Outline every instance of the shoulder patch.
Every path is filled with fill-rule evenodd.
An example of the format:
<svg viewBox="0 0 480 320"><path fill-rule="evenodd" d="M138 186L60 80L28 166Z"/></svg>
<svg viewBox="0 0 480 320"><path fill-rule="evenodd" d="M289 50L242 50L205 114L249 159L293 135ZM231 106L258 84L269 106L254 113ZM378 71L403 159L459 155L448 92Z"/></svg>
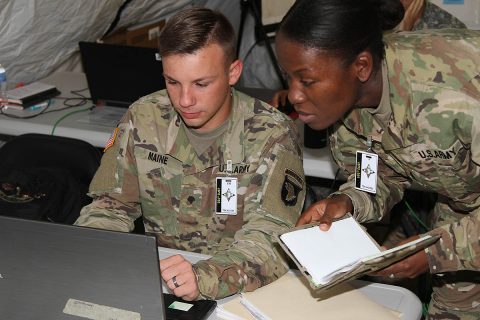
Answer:
<svg viewBox="0 0 480 320"><path fill-rule="evenodd" d="M124 160L128 138L129 123L120 123L112 135L113 139L110 147L104 149L105 152L102 157L101 164L92 180L90 184L89 191L89 195L99 195L108 192L118 193L121 188L123 181L123 172L119 162Z"/></svg>
<svg viewBox="0 0 480 320"><path fill-rule="evenodd" d="M304 189L303 184L304 179L300 178L295 172L287 168L285 171L284 179L281 192L281 198L283 202L286 206L295 206L297 202L299 197L299 193Z"/></svg>
<svg viewBox="0 0 480 320"><path fill-rule="evenodd" d="M110 137L107 141L107 142L104 148L103 152L106 152L109 148L113 146L114 143L117 136L118 130L118 128L119 127L115 128Z"/></svg>
<svg viewBox="0 0 480 320"><path fill-rule="evenodd" d="M294 225L301 212L305 196L305 180L302 159L297 154L285 149L281 146L277 146L276 158L274 166L268 179L264 191L263 208L273 216L275 216L285 222Z"/></svg>

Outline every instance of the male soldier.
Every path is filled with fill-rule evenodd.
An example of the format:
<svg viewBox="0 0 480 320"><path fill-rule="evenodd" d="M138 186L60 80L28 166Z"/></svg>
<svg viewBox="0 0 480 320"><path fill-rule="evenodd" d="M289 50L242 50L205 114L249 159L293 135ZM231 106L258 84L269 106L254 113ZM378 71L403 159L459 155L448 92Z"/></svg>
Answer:
<svg viewBox="0 0 480 320"><path fill-rule="evenodd" d="M231 88L240 78L242 62L235 59L235 35L232 27L226 18L220 14L205 8L192 8L178 13L168 21L160 37L160 49L167 89L145 96L130 107L118 126L114 143L105 153L100 167L90 186L90 194L95 201L84 208L76 224L86 226L132 232L135 219L142 216L146 233L155 235L159 246L169 247L212 255L212 258L192 265L179 254L160 261L161 275L174 294L187 300L202 298L220 298L242 291L250 291L273 281L285 273L288 267L279 250L273 243L273 234L283 232L293 226L302 208L305 186L300 147L295 127L284 115L260 101L245 95Z"/></svg>

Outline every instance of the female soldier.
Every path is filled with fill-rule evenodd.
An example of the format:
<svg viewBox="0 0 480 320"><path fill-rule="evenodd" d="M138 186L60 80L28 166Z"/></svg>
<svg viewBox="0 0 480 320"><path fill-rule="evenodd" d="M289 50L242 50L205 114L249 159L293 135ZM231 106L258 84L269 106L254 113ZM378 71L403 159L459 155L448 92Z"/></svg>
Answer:
<svg viewBox="0 0 480 320"><path fill-rule="evenodd" d="M413 183L439 194L432 216L432 230L427 233L441 236L440 240L429 248L383 270L378 274L398 278L413 277L428 271L433 275L433 291L429 311L429 319L478 318L480 313L480 124L480 32L464 30L441 30L403 34L389 34L382 40L382 27L391 26L393 21L386 22L378 0L299 0L290 10L282 22L277 36L276 47L279 61L289 80L289 99L294 105L300 119L314 129L323 129L333 125L334 130L330 138L332 153L339 166L347 171L349 178L339 191L313 205L302 215L297 224L318 222L323 230L328 230L332 220L351 212L359 222L379 221L402 198L404 190ZM357 150L362 159L368 159L356 166Z"/></svg>

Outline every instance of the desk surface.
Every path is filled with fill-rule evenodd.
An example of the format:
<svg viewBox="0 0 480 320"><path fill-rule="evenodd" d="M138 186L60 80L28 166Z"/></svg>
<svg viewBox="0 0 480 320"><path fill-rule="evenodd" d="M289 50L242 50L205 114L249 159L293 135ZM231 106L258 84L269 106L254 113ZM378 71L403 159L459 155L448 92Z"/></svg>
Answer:
<svg viewBox="0 0 480 320"><path fill-rule="evenodd" d="M84 140L97 147L104 147L118 121L126 109L113 107L104 107L96 108L92 111L82 111L93 105L90 101L85 106L74 107L59 111L46 113L30 119L18 119L0 115L0 134L15 136L27 133L34 133L51 134L53 129L55 135L70 137ZM304 166L305 174L309 176L329 179L333 179L338 168L332 160L329 148L314 149L304 148ZM55 85L61 92L60 97L76 97L69 92L88 88L84 73L74 72L58 72L41 81ZM40 111L21 111L8 109L7 113L22 117L34 115ZM53 99L49 110L56 110L64 108L63 99ZM89 90L83 90L82 94L89 97ZM299 128L303 128L303 125L299 124Z"/></svg>
<svg viewBox="0 0 480 320"><path fill-rule="evenodd" d="M12 118L5 115L0 115L0 133L6 135L10 135L14 136L26 133L34 133L51 134L55 126L54 134L84 140L98 147L103 147L108 139L115 125L107 122L105 125L93 124L88 121L88 118L99 111L82 111L93 105L91 102L79 107L73 107L59 111L54 110L66 108L63 104L64 99L52 99L51 105L47 111L54 111L39 115L33 118L27 119ZM41 81L43 82L55 85L61 92L60 97L65 97L69 98L76 97L69 92L72 90L81 90L87 87L85 77L83 73L75 73L64 72L53 75ZM5 112L11 115L21 117L28 117L39 113L40 111L25 110L21 111L11 109L7 109ZM87 89L81 93L89 98L90 95ZM70 116L64 117L69 114ZM54 125L58 122L57 126Z"/></svg>
<svg viewBox="0 0 480 320"><path fill-rule="evenodd" d="M350 281L351 285L377 303L385 307L400 313L400 319L405 320L416 320L420 319L422 314L421 303L417 296L410 291L404 288L396 286L359 280ZM209 258L209 256L201 254L160 247L159 246L158 251L160 260L176 254L180 254L184 256L184 258L192 263L195 263L200 260L204 260ZM225 303L234 297L229 297L217 301L220 304ZM219 319L214 312L207 320L214 320ZM298 273L298 270L293 270L290 272Z"/></svg>

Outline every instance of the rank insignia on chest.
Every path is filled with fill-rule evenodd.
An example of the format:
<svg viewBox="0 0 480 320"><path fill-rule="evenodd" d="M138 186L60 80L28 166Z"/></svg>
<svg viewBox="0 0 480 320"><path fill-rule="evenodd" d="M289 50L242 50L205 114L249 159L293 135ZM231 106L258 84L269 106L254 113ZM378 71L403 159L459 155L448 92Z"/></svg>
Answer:
<svg viewBox="0 0 480 320"><path fill-rule="evenodd" d="M281 198L286 206L295 206L297 202L299 193L302 191L302 180L297 174L290 170L286 168L285 173L284 180L281 191Z"/></svg>

